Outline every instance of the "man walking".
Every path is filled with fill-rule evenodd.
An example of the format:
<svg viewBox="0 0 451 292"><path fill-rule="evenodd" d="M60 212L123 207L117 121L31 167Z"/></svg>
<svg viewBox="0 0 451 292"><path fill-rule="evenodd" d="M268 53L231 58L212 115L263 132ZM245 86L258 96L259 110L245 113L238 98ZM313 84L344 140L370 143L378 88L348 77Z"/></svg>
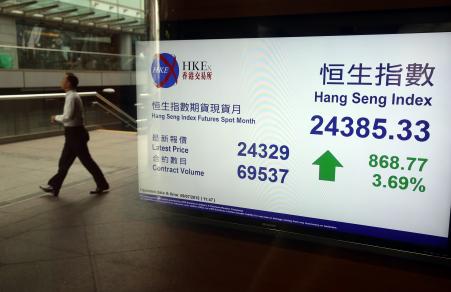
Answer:
<svg viewBox="0 0 451 292"><path fill-rule="evenodd" d="M84 167L90 172L94 179L97 186L96 190L89 192L92 194L100 194L108 191L109 185L104 176L100 168L92 158L89 152L87 144L89 140L89 134L84 126L84 112L82 100L76 91L79 82L77 77L72 73L66 73L61 83L61 87L66 93L64 107L64 111L62 115L51 116L52 123L57 122L64 124L65 143L59 160L58 171L48 182L48 185L39 187L44 191L51 193L57 197L68 171L77 156Z"/></svg>

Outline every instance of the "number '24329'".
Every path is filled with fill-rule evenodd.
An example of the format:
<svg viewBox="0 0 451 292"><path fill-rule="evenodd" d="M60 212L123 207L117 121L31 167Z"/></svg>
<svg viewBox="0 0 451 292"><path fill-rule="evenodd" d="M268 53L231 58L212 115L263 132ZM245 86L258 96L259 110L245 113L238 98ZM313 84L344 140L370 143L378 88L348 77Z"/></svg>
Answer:
<svg viewBox="0 0 451 292"><path fill-rule="evenodd" d="M237 156L248 156L264 158L272 159L276 159L287 160L290 154L289 147L285 145L279 146L275 144L271 144L268 146L267 144L263 143L260 144L252 143L249 145L243 141L238 143L239 150Z"/></svg>

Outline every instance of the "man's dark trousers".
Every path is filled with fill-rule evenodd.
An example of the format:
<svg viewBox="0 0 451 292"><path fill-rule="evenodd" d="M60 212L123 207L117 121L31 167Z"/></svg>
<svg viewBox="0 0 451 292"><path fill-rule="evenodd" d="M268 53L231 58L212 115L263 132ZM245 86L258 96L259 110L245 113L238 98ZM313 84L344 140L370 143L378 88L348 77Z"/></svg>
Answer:
<svg viewBox="0 0 451 292"><path fill-rule="evenodd" d="M59 162L58 172L49 180L48 185L52 186L56 190L60 190L61 187L69 169L77 156L82 164L92 175L97 185L97 188L104 189L108 189L108 184L100 168L92 158L89 152L87 144L89 140L89 134L84 126L78 126L74 127L65 127L65 142Z"/></svg>

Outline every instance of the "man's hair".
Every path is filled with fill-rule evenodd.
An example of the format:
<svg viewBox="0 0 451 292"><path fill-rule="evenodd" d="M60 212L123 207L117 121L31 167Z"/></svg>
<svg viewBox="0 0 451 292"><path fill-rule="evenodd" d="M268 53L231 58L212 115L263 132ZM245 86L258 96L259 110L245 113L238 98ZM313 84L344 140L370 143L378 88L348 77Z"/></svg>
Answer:
<svg viewBox="0 0 451 292"><path fill-rule="evenodd" d="M67 81L71 84L71 88L74 89L76 89L79 83L78 77L74 74L70 72L68 72L67 74L66 72L66 77Z"/></svg>

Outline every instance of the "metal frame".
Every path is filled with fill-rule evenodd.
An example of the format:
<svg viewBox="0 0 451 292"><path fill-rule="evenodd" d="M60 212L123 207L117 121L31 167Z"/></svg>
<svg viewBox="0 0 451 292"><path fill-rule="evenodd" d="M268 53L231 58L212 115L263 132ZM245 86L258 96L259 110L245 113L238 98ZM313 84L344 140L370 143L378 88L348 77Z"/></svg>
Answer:
<svg viewBox="0 0 451 292"><path fill-rule="evenodd" d="M64 23L65 22L69 20L78 20L88 16L93 15L96 13L92 11L90 11L88 12L83 13L76 15L74 15L63 18Z"/></svg>
<svg viewBox="0 0 451 292"><path fill-rule="evenodd" d="M59 4L53 4L51 5L46 6L30 9L28 10L24 10L24 13L25 15L36 14L43 11L47 11L52 9L54 8L58 8L59 6Z"/></svg>
<svg viewBox="0 0 451 292"><path fill-rule="evenodd" d="M16 9L32 5L38 3L38 1L34 0L30 1L29 1L18 3L12 4L1 7L0 9L3 13L3 11L7 11Z"/></svg>
<svg viewBox="0 0 451 292"><path fill-rule="evenodd" d="M76 8L71 8L63 10L59 11L56 11L48 13L43 14L45 18L54 17L58 17L66 15L70 13L78 11L78 9Z"/></svg>

